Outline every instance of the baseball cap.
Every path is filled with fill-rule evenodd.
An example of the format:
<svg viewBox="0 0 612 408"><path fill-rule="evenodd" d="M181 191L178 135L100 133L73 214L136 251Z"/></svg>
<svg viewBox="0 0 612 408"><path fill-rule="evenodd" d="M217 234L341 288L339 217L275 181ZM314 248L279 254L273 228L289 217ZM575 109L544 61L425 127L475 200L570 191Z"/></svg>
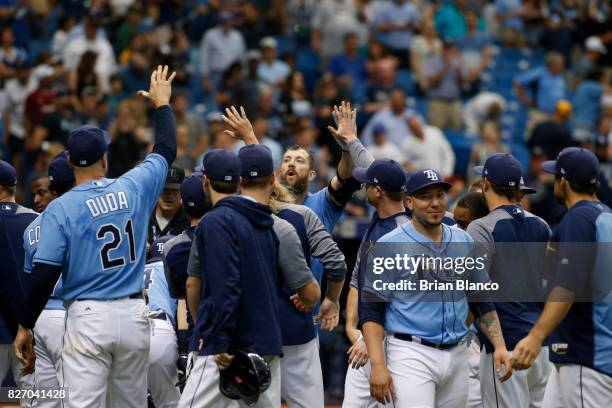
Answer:
<svg viewBox="0 0 612 408"><path fill-rule="evenodd" d="M61 185L71 183L75 181L74 171L68 160L68 151L64 151L54 157L49 164L48 173L49 180L52 185Z"/></svg>
<svg viewBox="0 0 612 408"><path fill-rule="evenodd" d="M591 36L586 39L585 44L586 49L590 51L594 51L598 52L602 54L607 54L607 49L603 42L599 37L595 36Z"/></svg>
<svg viewBox="0 0 612 408"><path fill-rule="evenodd" d="M373 134L377 134L386 132L386 130L385 126L381 123L378 123L374 125L373 130Z"/></svg>
<svg viewBox="0 0 612 408"><path fill-rule="evenodd" d="M169 189L180 189L185 177L185 172L182 168L175 166L171 166L168 170L167 174L164 188Z"/></svg>
<svg viewBox="0 0 612 408"><path fill-rule="evenodd" d="M522 179L522 171L520 162L509 153L496 153L489 157L483 166L475 166L474 171L475 173L483 176L494 185L502 187L519 187Z"/></svg>
<svg viewBox="0 0 612 408"><path fill-rule="evenodd" d="M206 198L202 181L200 177L192 175L184 179L184 180L180 186L180 195L183 203L186 207L199 208L204 208L206 205Z"/></svg>
<svg viewBox="0 0 612 408"><path fill-rule="evenodd" d="M244 178L252 178L268 176L273 173L274 167L271 151L267 146L256 144L258 145L246 145L239 150L238 156L242 164L242 171L241 176Z"/></svg>
<svg viewBox="0 0 612 408"><path fill-rule="evenodd" d="M440 186L448 190L453 186L450 183L444 182L442 176L436 171L432 169L423 169L415 172L408 176L405 187L407 195L412 195L419 190L427 187L434 186Z"/></svg>
<svg viewBox="0 0 612 408"><path fill-rule="evenodd" d="M15 186L17 182L16 171L14 167L9 163L0 159L0 186L9 187Z"/></svg>
<svg viewBox="0 0 612 408"><path fill-rule="evenodd" d="M599 162L594 153L587 149L575 147L569 147L562 150L558 155L556 160L552 160L544 161L541 165L542 171L562 177L570 181L584 185L593 185L597 183L600 171L599 166Z"/></svg>
<svg viewBox="0 0 612 408"><path fill-rule="evenodd" d="M238 156L231 152L223 149L213 149L206 154L203 159L204 174L210 179L214 180L231 182L239 180L241 174L242 164Z"/></svg>
<svg viewBox="0 0 612 408"><path fill-rule="evenodd" d="M527 186L524 182L523 178L522 176L519 185L519 191L525 194L533 194L537 192L538 191L534 188Z"/></svg>
<svg viewBox="0 0 612 408"><path fill-rule="evenodd" d="M275 38L268 36L269 37L264 37L260 42L259 44L261 48L277 48L277 42Z"/></svg>
<svg viewBox="0 0 612 408"><path fill-rule="evenodd" d="M383 190L391 192L397 192L405 190L406 177L406 173L400 164L393 160L389 159L379 159L374 161L367 167L358 167L353 172L353 177L359 182L372 184L381 187Z"/></svg>
<svg viewBox="0 0 612 408"><path fill-rule="evenodd" d="M70 163L78 167L84 167L92 165L101 159L106 152L111 140L110 135L105 131L92 125L84 125L72 131L67 144L67 150L69 154Z"/></svg>

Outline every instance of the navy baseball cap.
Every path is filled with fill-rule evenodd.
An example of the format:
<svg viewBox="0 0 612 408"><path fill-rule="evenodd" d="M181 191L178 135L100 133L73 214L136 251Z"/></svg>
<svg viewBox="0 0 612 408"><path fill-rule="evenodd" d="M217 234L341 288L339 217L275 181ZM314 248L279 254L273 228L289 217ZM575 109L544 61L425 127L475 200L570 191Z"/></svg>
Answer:
<svg viewBox="0 0 612 408"><path fill-rule="evenodd" d="M534 188L527 186L524 182L523 178L521 177L519 188L520 192L524 193L525 194L533 194L537 192L538 191Z"/></svg>
<svg viewBox="0 0 612 408"><path fill-rule="evenodd" d="M541 165L542 171L562 177L570 181L583 185L593 185L597 183L600 171L599 162L594 153L587 149L575 147L568 147L561 151L555 160L544 161Z"/></svg>
<svg viewBox="0 0 612 408"><path fill-rule="evenodd" d="M353 170L353 177L359 182L372 184L380 187L384 190L390 192L397 192L405 190L406 177L406 173L400 164L393 160L389 159L379 159L374 161L367 167L359 167Z"/></svg>
<svg viewBox="0 0 612 408"><path fill-rule="evenodd" d="M181 188L182 183L185 177L185 172L182 168L175 166L171 166L168 170L167 174L164 188L169 189L173 189L177 190Z"/></svg>
<svg viewBox="0 0 612 408"><path fill-rule="evenodd" d="M520 163L515 157L507 153L495 153L486 160L484 166L475 166L474 171L476 174L483 175L488 181L497 186L504 187L520 187L522 176L522 171Z"/></svg>
<svg viewBox="0 0 612 408"><path fill-rule="evenodd" d="M254 178L267 176L273 173L274 169L273 161L271 151L267 146L256 144L251 145L246 145L239 150L238 156L242 165L242 169L241 176L244 178Z"/></svg>
<svg viewBox="0 0 612 408"><path fill-rule="evenodd" d="M64 151L53 158L49 165L48 174L49 180L51 184L61 185L71 183L75 181L74 171L68 160L68 152Z"/></svg>
<svg viewBox="0 0 612 408"><path fill-rule="evenodd" d="M0 186L9 187L15 186L17 184L16 171L14 167L9 163L0 159Z"/></svg>
<svg viewBox="0 0 612 408"><path fill-rule="evenodd" d="M202 180L200 177L192 175L184 179L180 187L180 194L183 204L187 207L198 208L203 209L206 205L206 198L205 194Z"/></svg>
<svg viewBox="0 0 612 408"><path fill-rule="evenodd" d="M406 182L405 188L408 195L412 195L416 192L424 188L432 186L441 186L447 190L451 188L452 186L449 182L444 182L442 176L436 171L432 169L423 169L425 170L420 170L413 173L409 176Z"/></svg>
<svg viewBox="0 0 612 408"><path fill-rule="evenodd" d="M72 131L67 144L67 150L69 154L70 161L74 166L81 167L89 166L97 162L104 156L111 141L110 135L105 131L92 125L84 125Z"/></svg>
<svg viewBox="0 0 612 408"><path fill-rule="evenodd" d="M213 149L206 154L203 159L204 175L210 179L214 180L231 182L239 180L241 173L242 165L238 156L231 152L223 149Z"/></svg>

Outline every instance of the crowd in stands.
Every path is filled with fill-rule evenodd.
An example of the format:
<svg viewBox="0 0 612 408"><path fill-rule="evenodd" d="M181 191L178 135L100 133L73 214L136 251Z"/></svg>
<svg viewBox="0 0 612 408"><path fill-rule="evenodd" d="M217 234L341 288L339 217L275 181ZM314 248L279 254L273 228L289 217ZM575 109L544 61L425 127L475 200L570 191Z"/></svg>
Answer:
<svg viewBox="0 0 612 408"><path fill-rule="evenodd" d="M392 157L408 170L431 166L454 184L450 200L456 200L476 178L470 169L495 152L510 151L522 162L528 184L537 190L524 205L553 225L562 211L553 198L551 180L539 171L541 161L554 158L565 145L581 145L594 150L603 168L601 199L609 203L612 163L612 3L599 0L228 0L0 0L0 105L2 134L0 156L18 168L20 200L31 204L31 182L65 146L70 130L87 123L107 129L112 137L109 155L109 177L119 176L139 162L152 147L152 108L135 92L147 88L152 67L162 63L177 72L172 103L177 125L178 156L175 165L190 173L210 148L223 148L236 151L243 145L229 134L221 116L227 106L244 106L258 140L270 148L277 166L286 148L295 144L311 147L320 170L311 187L315 191L332 179L341 152L327 128L334 123L332 106L348 99L357 107L360 138L375 158ZM367 216L366 201L356 199L347 208L348 215Z"/></svg>

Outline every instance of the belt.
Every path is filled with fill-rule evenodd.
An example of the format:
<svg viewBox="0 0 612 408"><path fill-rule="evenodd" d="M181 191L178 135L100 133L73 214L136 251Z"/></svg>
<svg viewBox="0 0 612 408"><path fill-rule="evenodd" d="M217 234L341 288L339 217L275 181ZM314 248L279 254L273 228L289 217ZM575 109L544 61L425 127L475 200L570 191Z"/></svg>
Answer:
<svg viewBox="0 0 612 408"><path fill-rule="evenodd" d="M124 299L144 299L143 296L142 292L137 292L132 294L131 294L126 297L122 297L105 299L82 298L78 298L75 300L80 301L87 301L91 300L96 301L112 301Z"/></svg>
<svg viewBox="0 0 612 408"><path fill-rule="evenodd" d="M150 318L155 319L161 320L165 320L167 319L167 315L163 312L162 313L151 315L150 314Z"/></svg>
<svg viewBox="0 0 612 408"><path fill-rule="evenodd" d="M434 348L440 350L447 350L452 348L458 345L458 342L454 343L446 344L439 344L433 343L415 336L408 334L396 333L392 336L400 340L418 343L426 346Z"/></svg>

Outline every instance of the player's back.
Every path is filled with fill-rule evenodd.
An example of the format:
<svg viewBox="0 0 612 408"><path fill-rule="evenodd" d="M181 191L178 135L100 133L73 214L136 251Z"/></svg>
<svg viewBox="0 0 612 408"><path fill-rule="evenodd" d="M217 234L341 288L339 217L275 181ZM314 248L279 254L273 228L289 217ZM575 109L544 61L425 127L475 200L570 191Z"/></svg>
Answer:
<svg viewBox="0 0 612 408"><path fill-rule="evenodd" d="M150 154L144 162L118 179L103 178L82 183L51 203L43 215L41 241L34 260L52 264L64 265L63 286L63 300L88 299L113 299L125 297L139 293L143 286L143 275L146 256L147 221L163 185L167 166L166 160L158 154ZM57 252L66 254L63 259L58 259Z"/></svg>

